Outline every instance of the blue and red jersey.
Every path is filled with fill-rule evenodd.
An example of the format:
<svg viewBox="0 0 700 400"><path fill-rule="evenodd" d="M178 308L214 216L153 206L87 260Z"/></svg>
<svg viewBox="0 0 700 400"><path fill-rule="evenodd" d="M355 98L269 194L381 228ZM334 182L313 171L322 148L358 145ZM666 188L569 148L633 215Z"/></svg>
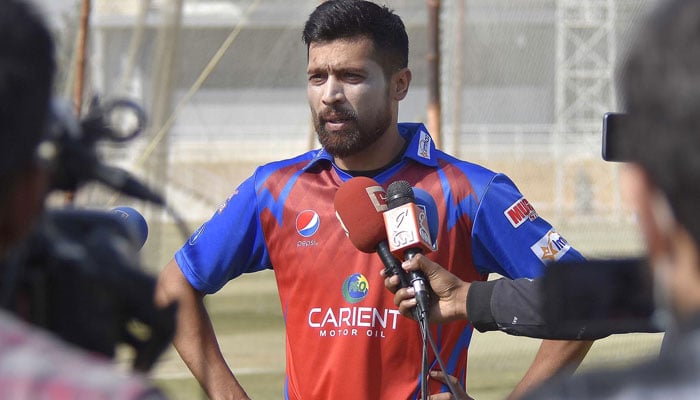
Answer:
<svg viewBox="0 0 700 400"><path fill-rule="evenodd" d="M177 263L193 287L205 293L214 293L239 274L269 269L274 270L286 329L286 368L285 399L346 399L367 398L416 399L420 396L422 340L417 322L401 317L393 303L393 295L385 288L379 272L384 266L377 255L362 253L348 239L335 215L333 202L336 191L351 176L334 166L332 157L322 149L259 167L175 255ZM435 148L434 143L422 124L399 123L399 132L409 144L401 161L373 177L385 188L394 181L403 180L431 194L437 205L439 220L437 251L427 255L465 281L485 280L490 272L512 278L540 276L549 261L582 259L581 255L541 217L506 176L455 158ZM432 326L432 333L448 372L465 384L467 353L472 333L472 326L466 321ZM440 390L438 383L431 382L430 394ZM431 351L431 368L438 367Z"/></svg>

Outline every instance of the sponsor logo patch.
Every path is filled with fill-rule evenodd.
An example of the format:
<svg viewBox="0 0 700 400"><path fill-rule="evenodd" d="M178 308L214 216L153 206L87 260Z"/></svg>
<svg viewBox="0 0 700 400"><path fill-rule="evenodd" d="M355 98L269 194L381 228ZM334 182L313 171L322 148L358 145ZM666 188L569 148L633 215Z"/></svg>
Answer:
<svg viewBox="0 0 700 400"><path fill-rule="evenodd" d="M571 248L567 240L552 229L545 234L538 242L531 246L531 249L538 258L545 263L558 261Z"/></svg>
<svg viewBox="0 0 700 400"><path fill-rule="evenodd" d="M300 212L297 216L296 221L296 229L299 234L304 237L310 237L314 235L318 230L320 225L320 217L315 211L311 210L305 210Z"/></svg>
<svg viewBox="0 0 700 400"><path fill-rule="evenodd" d="M359 273L355 273L347 278L343 283L342 292L343 296L345 300L352 304L359 302L367 296L369 289L369 283L366 277Z"/></svg>
<svg viewBox="0 0 700 400"><path fill-rule="evenodd" d="M232 197L236 196L238 193L238 189L236 189L232 194L228 196L226 200L220 204L219 205L217 208L217 213L220 214L222 213L228 204Z"/></svg>
<svg viewBox="0 0 700 400"><path fill-rule="evenodd" d="M358 305L369 294L369 283L366 277L360 273L353 273L344 280L341 291L344 299L351 305L343 307L311 307L308 312L307 319L309 328L313 329L322 338L332 339L338 337L349 337L386 339L389 335L397 330L399 321L406 320L400 316L398 309L394 308L385 309Z"/></svg>
<svg viewBox="0 0 700 400"><path fill-rule="evenodd" d="M420 137L418 147L418 156L426 159L430 159L431 155L430 153L430 149L431 137L425 132L421 130Z"/></svg>
<svg viewBox="0 0 700 400"><path fill-rule="evenodd" d="M195 231L189 239L188 242L191 246L195 244L201 235L205 230L206 226L206 223L204 223Z"/></svg>
<svg viewBox="0 0 700 400"><path fill-rule="evenodd" d="M538 214L532 205L523 197L513 203L506 211L505 209L504 214L513 227L516 228L523 224L526 221L533 221L538 218Z"/></svg>

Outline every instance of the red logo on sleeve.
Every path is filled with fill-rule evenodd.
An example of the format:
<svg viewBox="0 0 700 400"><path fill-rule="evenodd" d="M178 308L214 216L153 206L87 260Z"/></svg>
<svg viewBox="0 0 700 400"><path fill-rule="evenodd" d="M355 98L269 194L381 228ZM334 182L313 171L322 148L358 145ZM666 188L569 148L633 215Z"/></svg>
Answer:
<svg viewBox="0 0 700 400"><path fill-rule="evenodd" d="M533 221L538 218L538 214L532 205L523 197L518 200L506 210L505 209L504 214L514 228L516 228L523 224L526 220Z"/></svg>

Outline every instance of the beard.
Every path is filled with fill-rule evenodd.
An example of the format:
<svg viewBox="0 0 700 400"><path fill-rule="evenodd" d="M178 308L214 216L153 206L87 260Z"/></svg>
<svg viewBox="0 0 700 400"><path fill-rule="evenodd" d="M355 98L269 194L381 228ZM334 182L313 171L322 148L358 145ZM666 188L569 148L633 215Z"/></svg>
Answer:
<svg viewBox="0 0 700 400"><path fill-rule="evenodd" d="M347 157L358 153L368 148L380 138L384 134L391 124L391 113L387 105L381 109L377 110L371 119L370 117L361 122L354 111L333 109L331 108L323 110L319 113L313 113L314 126L320 143L323 147L331 156L341 158ZM342 121L349 126L345 129L334 131L328 131L325 127L325 123L331 120Z"/></svg>

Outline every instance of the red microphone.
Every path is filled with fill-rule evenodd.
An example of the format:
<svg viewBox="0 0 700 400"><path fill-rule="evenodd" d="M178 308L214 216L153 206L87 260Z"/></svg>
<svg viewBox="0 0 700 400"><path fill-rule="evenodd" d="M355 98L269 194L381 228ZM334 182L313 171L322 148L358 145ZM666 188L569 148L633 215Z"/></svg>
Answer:
<svg viewBox="0 0 700 400"><path fill-rule="evenodd" d="M365 177L354 177L342 184L336 193L334 200L334 205L337 217L341 223L346 234L353 244L361 251L367 253L375 252L377 244L386 238L381 213L387 209L385 190L375 180Z"/></svg>
<svg viewBox="0 0 700 400"><path fill-rule="evenodd" d="M403 287L409 287L409 281L404 270L400 267L400 261L391 254L387 240L382 213L387 210L386 193L382 187L375 180L365 177L354 177L345 182L338 190L334 199L334 204L336 215L349 239L357 249L365 253L372 253L377 252L384 265L388 275L398 274Z"/></svg>

